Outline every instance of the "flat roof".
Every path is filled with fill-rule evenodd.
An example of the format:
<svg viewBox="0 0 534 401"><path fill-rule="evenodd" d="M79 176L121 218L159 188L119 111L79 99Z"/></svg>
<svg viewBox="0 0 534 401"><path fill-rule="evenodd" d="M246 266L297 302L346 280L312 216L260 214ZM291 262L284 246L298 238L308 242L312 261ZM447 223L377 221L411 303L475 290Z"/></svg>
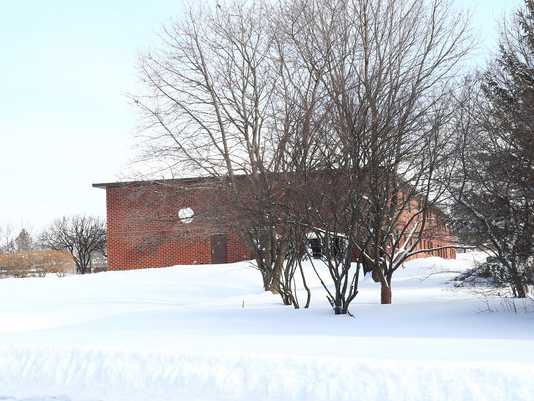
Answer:
<svg viewBox="0 0 534 401"><path fill-rule="evenodd" d="M220 178L210 177L190 177L186 178L159 179L136 180L130 181L107 182L103 183L95 183L91 186L95 188L100 188L104 189L112 187L121 187L133 185L159 184L182 183L192 183L206 181L214 181Z"/></svg>

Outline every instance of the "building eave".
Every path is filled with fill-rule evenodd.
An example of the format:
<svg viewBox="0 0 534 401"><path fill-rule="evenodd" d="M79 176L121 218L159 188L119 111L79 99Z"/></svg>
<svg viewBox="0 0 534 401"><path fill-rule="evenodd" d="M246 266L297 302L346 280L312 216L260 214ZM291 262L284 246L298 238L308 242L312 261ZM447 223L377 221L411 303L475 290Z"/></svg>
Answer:
<svg viewBox="0 0 534 401"><path fill-rule="evenodd" d="M140 186L158 184L162 185L179 184L189 184L205 182L212 182L219 181L222 179L219 177L190 177L186 178L163 179L143 180L121 181L113 182L93 183L91 187L102 189L122 187L131 186Z"/></svg>

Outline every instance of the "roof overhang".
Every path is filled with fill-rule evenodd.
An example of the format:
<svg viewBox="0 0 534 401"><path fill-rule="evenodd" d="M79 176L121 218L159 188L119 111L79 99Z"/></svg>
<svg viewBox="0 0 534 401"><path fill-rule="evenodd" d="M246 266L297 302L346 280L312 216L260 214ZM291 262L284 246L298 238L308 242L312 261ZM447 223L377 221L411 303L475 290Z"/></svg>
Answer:
<svg viewBox="0 0 534 401"><path fill-rule="evenodd" d="M206 182L210 182L219 181L222 179L219 177L189 177L187 178L163 179L144 180L126 181L112 182L96 183L92 184L93 188L105 189L110 188L132 186L139 186L159 184L162 185L173 185L188 184Z"/></svg>

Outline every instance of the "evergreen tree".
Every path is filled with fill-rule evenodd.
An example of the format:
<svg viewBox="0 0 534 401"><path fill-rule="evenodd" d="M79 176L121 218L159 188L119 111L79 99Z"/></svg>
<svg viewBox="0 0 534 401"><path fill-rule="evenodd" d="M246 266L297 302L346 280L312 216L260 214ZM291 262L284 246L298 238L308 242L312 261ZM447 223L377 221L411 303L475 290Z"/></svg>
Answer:
<svg viewBox="0 0 534 401"><path fill-rule="evenodd" d="M526 0L524 8L517 13L510 26L505 27L500 43L498 57L481 76L479 93L466 102L466 106L471 111L460 125L462 137L459 146L461 176L453 190L457 202L453 209L462 239L480 246L492 252L502 267L515 296L524 297L528 294L528 284L533 282L534 246L534 0Z"/></svg>
<svg viewBox="0 0 534 401"><path fill-rule="evenodd" d="M31 250L33 246L33 242L32 238L30 234L27 230L23 228L18 235L15 240L16 249L18 252L29 251Z"/></svg>

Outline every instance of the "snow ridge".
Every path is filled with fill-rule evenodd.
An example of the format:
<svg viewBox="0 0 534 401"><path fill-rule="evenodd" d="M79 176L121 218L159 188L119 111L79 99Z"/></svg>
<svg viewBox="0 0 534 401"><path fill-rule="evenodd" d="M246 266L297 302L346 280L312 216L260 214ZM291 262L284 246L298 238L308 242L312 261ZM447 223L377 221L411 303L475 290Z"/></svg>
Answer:
<svg viewBox="0 0 534 401"><path fill-rule="evenodd" d="M0 400L58 400L95 401L100 400L129 401L209 400L272 401L340 401L431 400L435 401L456 400L528 400L534 393L534 367L530 365L514 364L389 361L374 361L362 359L333 357L239 354L235 353L203 354L147 352L121 352L106 350L17 347L2 347L0 351Z"/></svg>

